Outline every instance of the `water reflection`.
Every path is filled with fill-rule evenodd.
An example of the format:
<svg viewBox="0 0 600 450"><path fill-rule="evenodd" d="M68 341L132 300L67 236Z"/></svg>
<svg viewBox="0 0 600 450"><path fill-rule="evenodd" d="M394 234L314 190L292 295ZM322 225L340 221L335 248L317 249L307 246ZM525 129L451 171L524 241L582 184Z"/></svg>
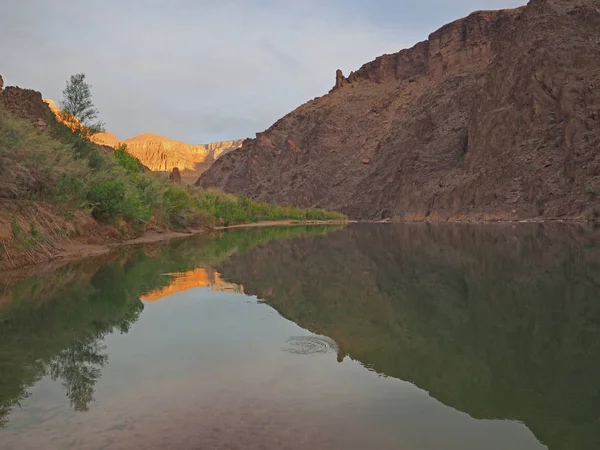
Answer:
<svg viewBox="0 0 600 450"><path fill-rule="evenodd" d="M60 380L72 408L78 411L86 411L93 400L95 387L109 358L104 352L103 338L114 332L127 333L145 308L141 300L153 300L192 287L193 283L210 286L216 290L243 292L243 288L223 281L218 273L206 265L239 251L243 251L269 241L301 235L319 235L340 227L303 227L264 228L234 231L208 237L202 236L172 241L166 244L152 244L124 250L106 257L83 261L43 272L35 271L31 274L10 274L0 279L0 390L0 428L7 425L10 411L31 394L28 389L45 376Z"/></svg>
<svg viewBox="0 0 600 450"><path fill-rule="evenodd" d="M182 292L195 288L201 288L205 287L215 292L228 292L240 294L244 294L243 286L227 282L223 280L220 274L210 267L204 267L185 272L163 274L169 279L169 285L159 288L145 294L141 298L142 301L154 301Z"/></svg>
<svg viewBox="0 0 600 450"><path fill-rule="evenodd" d="M67 267L58 272L26 279L14 286L11 301L5 301L0 312L0 425L6 425L11 408L28 396L28 388L46 375L61 381L71 405L75 410L86 411L93 398L94 388L107 361L107 356L103 351L102 338L115 331L126 333L142 312L143 306L138 297L129 290L128 267L114 266L99 267L85 263Z"/></svg>
<svg viewBox="0 0 600 450"><path fill-rule="evenodd" d="M447 225L357 225L329 236L276 242L229 258L216 266L227 280L244 285L247 293L258 295L287 318L312 331L335 339L340 351L383 375L411 381L444 403L478 418L519 420L526 424L550 449L588 449L600 446L600 233L589 229L542 225L499 226Z"/></svg>
<svg viewBox="0 0 600 450"><path fill-rule="evenodd" d="M325 336L298 336L296 337L291 337L286 340L287 347L283 349L291 354L306 355L333 352L337 353L338 349L337 344L331 339Z"/></svg>
<svg viewBox="0 0 600 450"><path fill-rule="evenodd" d="M406 448L451 448L449 442L422 443L424 420L431 420L432 429L448 428L436 439L453 436L453 443L461 442L461 430L482 433L482 443L493 427L466 425L464 419L427 403L415 393L406 394L399 386L381 385L351 369L338 370L353 360L385 377L409 381L443 403L478 419L497 419L523 422L550 450L598 448L600 439L600 237L597 231L579 227L536 225L352 225L345 229L311 227L241 230L212 238L200 237L129 249L101 260L85 261L40 274L3 280L0 299L0 419L4 424L43 377L59 380L72 410L93 412L96 390L113 357L123 364L109 384L119 398L140 390L131 414L141 423L161 423L162 414L144 419L155 404L144 401L148 392L164 392L165 397L195 413L181 412L188 433L197 428L196 416L218 429L238 400L244 420L258 420L257 406L264 408L283 431L270 434L274 438L293 431L296 440L307 432L302 426L290 428L290 420L309 420L299 410L314 408L316 423L327 408L330 421L314 426L322 433L312 446L344 441L358 446L359 424L388 431L374 434L389 448L398 447L393 429L405 437ZM199 312L192 289L200 287L218 293L255 295L313 335L281 324L281 319L243 305L234 294L230 302L209 303ZM154 373L153 381L139 380L126 363L136 350L140 352L134 364L142 373ZM136 340L134 331L109 352L106 340L133 330L141 330ZM178 384L168 380L188 373L191 380ZM271 375L285 359L283 379ZM249 428L239 427L239 442L246 442ZM493 436L511 435L515 428L506 424L506 431ZM331 437L334 422L343 435ZM168 295L177 302L153 302ZM179 435L183 421L170 431ZM375 391L377 402L366 394ZM257 340L257 329L266 336ZM224 437L214 433L215 443ZM462 448L485 448L466 444Z"/></svg>

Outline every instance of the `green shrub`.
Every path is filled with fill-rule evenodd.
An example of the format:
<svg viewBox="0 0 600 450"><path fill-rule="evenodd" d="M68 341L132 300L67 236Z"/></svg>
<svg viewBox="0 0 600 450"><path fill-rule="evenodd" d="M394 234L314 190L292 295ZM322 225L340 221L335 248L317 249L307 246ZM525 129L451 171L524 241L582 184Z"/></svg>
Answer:
<svg viewBox="0 0 600 450"><path fill-rule="evenodd" d="M32 221L31 223L30 221L30 235L31 235L33 239L38 240L41 238L41 235L37 227L36 223Z"/></svg>
<svg viewBox="0 0 600 450"><path fill-rule="evenodd" d="M53 125L53 133L61 142L69 147L76 158L80 160L84 160L92 170L98 170L104 168L106 159L97 145L88 140L86 136L81 134L79 131L73 131L65 125L55 120L52 121Z"/></svg>
<svg viewBox="0 0 600 450"><path fill-rule="evenodd" d="M149 221L152 216L152 212L151 210L141 197L138 192L132 191L134 192L127 193L122 205L121 214L124 219L132 224L137 228L141 228Z"/></svg>
<svg viewBox="0 0 600 450"><path fill-rule="evenodd" d="M13 214L11 221L11 236L14 243L19 247L27 249L30 249L32 246L41 241L42 237L39 231L35 222L30 222L29 234L25 231L19 222L18 218Z"/></svg>
<svg viewBox="0 0 600 450"><path fill-rule="evenodd" d="M244 196L238 197L211 189L206 191L198 189L195 192L195 196L198 207L208 213L217 221L225 225L263 221L294 220L342 220L346 218L342 214L329 212L319 209L301 209L292 207L275 205L255 202Z"/></svg>
<svg viewBox="0 0 600 450"><path fill-rule="evenodd" d="M125 169L127 173L133 174L141 172L143 166L141 162L135 157L129 154L126 149L127 149L126 145L122 145L113 150L113 155L118 164Z"/></svg>
<svg viewBox="0 0 600 450"><path fill-rule="evenodd" d="M87 194L87 198L92 206L92 213L94 218L101 220L106 220L118 217L124 210L125 194L126 196L125 183L121 180L105 180L97 182L91 186Z"/></svg>
<svg viewBox="0 0 600 450"><path fill-rule="evenodd" d="M166 208L166 219L167 223L180 228L184 228L190 226L194 214L191 208L191 200L189 194L181 188L170 187L165 190L164 199Z"/></svg>
<svg viewBox="0 0 600 450"><path fill-rule="evenodd" d="M78 207L84 205L87 193L87 186L85 180L79 176L68 174L63 174L59 179L55 186L50 190L51 198L55 201L62 203L76 203Z"/></svg>

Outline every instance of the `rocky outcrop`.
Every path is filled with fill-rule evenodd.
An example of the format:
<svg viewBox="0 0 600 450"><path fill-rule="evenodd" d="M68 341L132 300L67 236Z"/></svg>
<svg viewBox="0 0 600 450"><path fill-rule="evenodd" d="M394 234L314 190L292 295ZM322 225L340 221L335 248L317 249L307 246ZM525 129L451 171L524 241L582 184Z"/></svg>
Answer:
<svg viewBox="0 0 600 450"><path fill-rule="evenodd" d="M197 182L204 187L215 186L262 201L337 210L354 218L375 219L387 218L420 220L552 218L593 218L600 214L600 0L532 0L527 6L511 10L477 12L445 26L412 48L380 57L346 77L338 71L335 87L329 94L306 103L245 143L241 149L219 159Z"/></svg>
<svg viewBox="0 0 600 450"><path fill-rule="evenodd" d="M59 121L74 131L87 131L86 127L82 125L76 117L61 110L52 99L44 99L44 101ZM101 146L106 149L114 149L122 144L114 134L106 132L90 134L86 133L91 141Z"/></svg>
<svg viewBox="0 0 600 450"><path fill-rule="evenodd" d="M331 90L334 90L342 87L347 84L348 84L348 80L346 78L343 74L343 71L339 68L336 72L336 80L334 88Z"/></svg>
<svg viewBox="0 0 600 450"><path fill-rule="evenodd" d="M172 182L177 183L181 183L182 181L181 173L177 167L174 167L172 171L169 176L169 178Z"/></svg>
<svg viewBox="0 0 600 450"><path fill-rule="evenodd" d="M0 106L10 114L17 117L28 120L35 124L40 129L46 129L48 125L48 121L52 116L51 110L43 100L40 92L28 89L23 89L18 87L10 86L0 91Z"/></svg>
<svg viewBox="0 0 600 450"><path fill-rule="evenodd" d="M178 167L182 170L194 170L197 161L204 161L209 153L204 148L169 139L155 134L142 134L142 135L123 141L127 146L128 152L137 157L154 171L171 171L174 167Z"/></svg>

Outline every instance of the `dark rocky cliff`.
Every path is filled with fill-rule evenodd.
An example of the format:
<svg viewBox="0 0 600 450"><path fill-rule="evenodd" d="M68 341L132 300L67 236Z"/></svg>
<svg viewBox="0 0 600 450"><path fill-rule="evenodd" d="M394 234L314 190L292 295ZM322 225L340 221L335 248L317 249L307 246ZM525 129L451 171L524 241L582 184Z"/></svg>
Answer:
<svg viewBox="0 0 600 450"><path fill-rule="evenodd" d="M197 182L201 186L218 186L229 192L242 193L257 200L301 206L317 206L341 211L355 218L447 219L592 218L600 214L600 0L532 0L527 6L512 10L477 12L445 26L411 49L380 57L346 77L338 72L335 86L329 94L306 103L233 152L219 159Z"/></svg>

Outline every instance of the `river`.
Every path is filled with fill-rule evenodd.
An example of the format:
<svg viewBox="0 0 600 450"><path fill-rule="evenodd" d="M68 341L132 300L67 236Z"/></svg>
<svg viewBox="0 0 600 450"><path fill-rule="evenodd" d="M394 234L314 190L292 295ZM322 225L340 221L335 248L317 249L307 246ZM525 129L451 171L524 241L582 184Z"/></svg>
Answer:
<svg viewBox="0 0 600 450"><path fill-rule="evenodd" d="M103 257L0 276L0 449L211 449L588 450L600 447L600 229L558 224L354 224L350 225L243 229L121 249Z"/></svg>

